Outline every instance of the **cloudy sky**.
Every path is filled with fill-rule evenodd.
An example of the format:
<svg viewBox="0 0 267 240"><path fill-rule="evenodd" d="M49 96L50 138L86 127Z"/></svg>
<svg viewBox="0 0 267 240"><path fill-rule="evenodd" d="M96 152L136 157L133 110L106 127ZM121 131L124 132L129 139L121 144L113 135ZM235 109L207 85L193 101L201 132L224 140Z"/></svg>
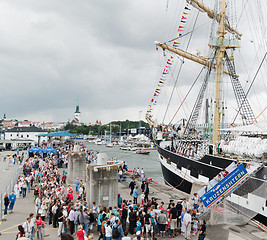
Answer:
<svg viewBox="0 0 267 240"><path fill-rule="evenodd" d="M176 36L176 31L185 1L169 0L111 0L57 0L0 0L0 74L1 84L0 107L0 116L6 113L7 118L28 119L39 121L66 121L73 118L76 103L78 97L82 114L82 122L92 122L99 118L104 122L129 119L138 120L140 112L143 119L165 60L162 51L155 51L154 40L166 41ZM179 88L176 92L181 94L174 97L173 109L178 106L176 100L182 99L190 85L198 73L199 68L190 65L182 74L183 79L179 84ZM194 39L207 40L209 35L210 22L202 13ZM253 57L254 67L248 75L252 78L266 46L264 45L260 51ZM204 55L205 48L196 40L191 45L191 52L195 53L199 51ZM262 92L254 89L256 95L260 94L266 98L266 79L257 83ZM247 38L244 44L247 49L242 57L250 56L250 45L253 38ZM173 79L170 79L164 91L166 102L168 92L173 84ZM193 23L198 11L192 10L192 18L189 23L189 28ZM245 77L247 60L244 60L242 71ZM239 26L243 31L248 26L243 23ZM264 107L263 103L256 110L257 114ZM160 106L157 112L162 112ZM263 30L260 24L258 29ZM245 19L246 10L243 15Z"/></svg>

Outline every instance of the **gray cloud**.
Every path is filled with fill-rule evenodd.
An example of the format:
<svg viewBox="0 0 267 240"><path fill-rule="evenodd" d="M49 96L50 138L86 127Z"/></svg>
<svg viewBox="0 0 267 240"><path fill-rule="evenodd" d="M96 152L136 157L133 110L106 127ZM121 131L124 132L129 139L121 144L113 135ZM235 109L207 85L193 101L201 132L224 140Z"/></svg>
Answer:
<svg viewBox="0 0 267 240"><path fill-rule="evenodd" d="M156 52L153 42L157 40L165 41L175 37L179 18L184 4L176 1L170 1L168 11L166 13L166 1L149 1L94 0L90 1L80 0L76 1L28 0L23 1L17 0L12 1L2 0L0 6L0 74L2 94L0 96L0 115L6 112L8 117L17 118L30 118L34 120L44 121L48 120L61 121L71 119L75 106L77 97L79 97L80 107L83 121L87 122L99 119L106 121L120 119L138 119L138 112L142 111L144 115L152 94L164 61L161 51ZM194 34L190 50L195 54L197 50L206 55L204 45L199 43L207 40L209 35L208 24L202 27L202 21L207 22L207 17L201 14L200 19L200 27ZM187 60L188 66L184 67L179 84L184 95L197 74L199 68ZM193 11L188 27L192 26L197 11ZM172 79L166 85L171 85ZM176 94L174 99L179 100ZM245 68L240 69L245 72Z"/></svg>

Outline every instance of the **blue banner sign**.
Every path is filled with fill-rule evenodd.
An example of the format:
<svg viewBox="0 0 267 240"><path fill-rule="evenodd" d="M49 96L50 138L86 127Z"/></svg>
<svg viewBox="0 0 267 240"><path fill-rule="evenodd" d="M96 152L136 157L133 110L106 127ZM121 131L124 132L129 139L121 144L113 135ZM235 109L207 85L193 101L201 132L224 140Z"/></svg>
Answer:
<svg viewBox="0 0 267 240"><path fill-rule="evenodd" d="M248 174L244 166L242 164L239 166L213 187L206 193L201 196L201 199L206 208L208 208L211 206L232 189L241 181L245 178Z"/></svg>

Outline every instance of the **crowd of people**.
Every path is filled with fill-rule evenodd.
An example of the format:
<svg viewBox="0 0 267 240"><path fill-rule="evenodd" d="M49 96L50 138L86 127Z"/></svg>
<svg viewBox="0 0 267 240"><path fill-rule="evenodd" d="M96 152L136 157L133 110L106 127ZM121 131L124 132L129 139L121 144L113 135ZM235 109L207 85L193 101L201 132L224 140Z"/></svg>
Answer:
<svg viewBox="0 0 267 240"><path fill-rule="evenodd" d="M145 175L144 171L140 171L141 190L142 194L139 194L138 188L135 178L129 183L130 193L133 197L133 201L123 201L122 207L122 219L125 218L129 220L129 226L128 230L131 234L135 234L140 237L153 238L157 236L163 237L163 238L167 236L171 238L178 235L178 228L181 235L184 235L185 239L190 239L190 235L198 235L198 239L203 240L206 235L206 228L205 221L198 219L199 214L203 211L204 206L197 193L194 194L192 198L188 201L185 199L180 200L175 204L172 199L167 205L163 202L158 203L156 197L149 198L149 184ZM126 230L126 225L122 223L123 230ZM125 209L127 210L127 214L123 215ZM134 174L134 178L138 175ZM120 202L118 202L118 206L120 206ZM140 202L138 199L140 195Z"/></svg>
<svg viewBox="0 0 267 240"><path fill-rule="evenodd" d="M188 240L193 229L193 235L199 235L200 240L205 238L206 231L205 222L198 220L196 215L198 207L198 200L195 199L195 204L191 205L186 200L180 201L175 204L172 200L167 205L163 202L157 203L158 199L153 197L149 199L149 183L143 169L134 170L134 176L140 179L140 188L138 187L139 182L132 180L129 185L130 191L129 199L123 199L119 193L118 198L118 203L116 207L104 206L95 202L90 205L86 202L86 193L84 183L81 179L77 178L74 183L74 187L66 184L67 176L65 169L68 164L68 154L71 150L73 146L69 145L59 148L57 154L51 155L44 157L35 155L28 158L23 162L23 173L18 179L11 194L5 196L5 214L12 213L16 199L31 193L35 207L35 212L30 213L23 224L18 226L18 231L17 238L36 239L40 240L44 239L44 233L46 226L50 225L54 228L57 228L57 235L63 239L72 239L77 238L78 240L93 239L97 232L98 239L109 240L113 239L117 240L144 239L155 239L158 237L174 237L178 235L178 231ZM82 147L82 150L86 151L86 160L89 164L97 161L97 157L96 153L92 151L88 151ZM120 181L125 172L128 168L126 162L118 169L118 180Z"/></svg>

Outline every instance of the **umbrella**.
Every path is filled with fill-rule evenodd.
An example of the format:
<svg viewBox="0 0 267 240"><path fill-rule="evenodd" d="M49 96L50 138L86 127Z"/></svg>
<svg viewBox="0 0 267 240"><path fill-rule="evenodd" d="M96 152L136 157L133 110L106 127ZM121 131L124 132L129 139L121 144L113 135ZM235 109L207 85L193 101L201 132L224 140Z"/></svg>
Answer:
<svg viewBox="0 0 267 240"><path fill-rule="evenodd" d="M34 146L36 147L32 147L34 148L28 150L28 153L32 153L36 152L39 153L44 151L38 147Z"/></svg>
<svg viewBox="0 0 267 240"><path fill-rule="evenodd" d="M49 147L46 149L47 153L56 153L58 152L54 149L50 147Z"/></svg>

